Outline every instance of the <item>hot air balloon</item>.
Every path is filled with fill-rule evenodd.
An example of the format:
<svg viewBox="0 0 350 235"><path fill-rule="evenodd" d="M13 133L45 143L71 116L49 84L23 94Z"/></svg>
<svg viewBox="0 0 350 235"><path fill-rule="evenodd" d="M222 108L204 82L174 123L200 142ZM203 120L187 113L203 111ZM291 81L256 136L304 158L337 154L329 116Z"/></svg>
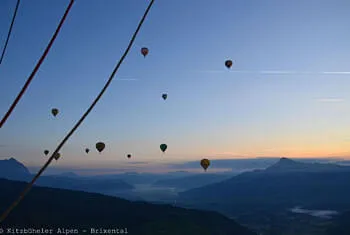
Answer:
<svg viewBox="0 0 350 235"><path fill-rule="evenodd" d="M167 147L167 145L165 144L161 144L160 147L161 151L164 152L166 151Z"/></svg>
<svg viewBox="0 0 350 235"><path fill-rule="evenodd" d="M104 150L105 146L106 145L102 142L98 142L97 144L96 142L96 148L100 153Z"/></svg>
<svg viewBox="0 0 350 235"><path fill-rule="evenodd" d="M50 152L47 150L45 150L44 153L46 155Z"/></svg>
<svg viewBox="0 0 350 235"><path fill-rule="evenodd" d="M206 172L207 169L210 165L210 161L207 159L202 159L200 163L200 164Z"/></svg>
<svg viewBox="0 0 350 235"><path fill-rule="evenodd" d="M131 154L129 154L128 153L127 158L131 158Z"/></svg>
<svg viewBox="0 0 350 235"><path fill-rule="evenodd" d="M51 113L54 115L52 116L56 116L59 112L60 111L56 108L53 108L51 111Z"/></svg>
<svg viewBox="0 0 350 235"><path fill-rule="evenodd" d="M142 56L143 55L145 57L146 57L149 51L148 48L144 47L141 49Z"/></svg>
<svg viewBox="0 0 350 235"><path fill-rule="evenodd" d="M60 153L56 153L54 156L55 160L57 161L60 157L61 156Z"/></svg>
<svg viewBox="0 0 350 235"><path fill-rule="evenodd" d="M90 150L87 148L86 147L85 152L88 154Z"/></svg>
<svg viewBox="0 0 350 235"><path fill-rule="evenodd" d="M225 62L225 66L229 69L230 69L233 63L232 60L226 60Z"/></svg>
<svg viewBox="0 0 350 235"><path fill-rule="evenodd" d="M167 94L163 93L165 94L162 94L162 97L165 101L167 98Z"/></svg>

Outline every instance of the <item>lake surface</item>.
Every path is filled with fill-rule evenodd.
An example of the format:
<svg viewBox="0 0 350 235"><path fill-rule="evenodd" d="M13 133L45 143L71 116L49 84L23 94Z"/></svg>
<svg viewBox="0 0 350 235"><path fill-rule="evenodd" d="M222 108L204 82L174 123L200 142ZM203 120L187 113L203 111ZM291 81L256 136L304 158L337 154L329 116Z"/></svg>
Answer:
<svg viewBox="0 0 350 235"><path fill-rule="evenodd" d="M337 211L329 210L314 210L304 209L300 207L295 207L289 210L294 213L310 214L309 215L321 218L328 219L332 218L332 216L339 214Z"/></svg>

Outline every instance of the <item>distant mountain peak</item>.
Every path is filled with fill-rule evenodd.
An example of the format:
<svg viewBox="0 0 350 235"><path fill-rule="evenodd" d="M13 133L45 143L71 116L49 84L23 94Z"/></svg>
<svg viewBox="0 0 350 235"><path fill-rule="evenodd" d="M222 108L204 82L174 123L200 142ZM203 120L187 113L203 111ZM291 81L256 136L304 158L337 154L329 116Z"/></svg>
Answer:
<svg viewBox="0 0 350 235"><path fill-rule="evenodd" d="M337 171L342 170L349 171L350 169L349 167L342 166L334 164L309 163L302 162L296 161L293 160L288 158L282 157L279 161L274 164L266 169L267 172L293 172L295 171L312 172Z"/></svg>
<svg viewBox="0 0 350 235"><path fill-rule="evenodd" d="M285 157L281 157L283 158L280 158L279 162L284 162L282 163L287 162L291 162L289 163L294 162L296 162L291 159Z"/></svg>
<svg viewBox="0 0 350 235"><path fill-rule="evenodd" d="M18 161L13 157L8 158L10 159L6 159L2 160L4 162L8 162L6 163L20 165L23 167L26 167L20 162ZM1 163L1 160L0 161Z"/></svg>
<svg viewBox="0 0 350 235"><path fill-rule="evenodd" d="M16 158L11 157L11 158L3 160L0 160L0 178L4 178L15 179L22 178L30 175L30 173L28 169L20 162L15 159Z"/></svg>
<svg viewBox="0 0 350 235"><path fill-rule="evenodd" d="M296 161L285 157L281 157L280 160L271 166L267 168L266 167L266 171L274 172L278 172L283 171L283 172L288 171L297 171L304 170L313 165Z"/></svg>
<svg viewBox="0 0 350 235"><path fill-rule="evenodd" d="M283 157L274 165L278 164L279 165L297 165L295 164L300 165L300 164L304 165L305 163L300 162L292 160L292 159L284 157Z"/></svg>
<svg viewBox="0 0 350 235"><path fill-rule="evenodd" d="M4 159L10 161L16 162L20 163L13 157L9 158L11 159Z"/></svg>

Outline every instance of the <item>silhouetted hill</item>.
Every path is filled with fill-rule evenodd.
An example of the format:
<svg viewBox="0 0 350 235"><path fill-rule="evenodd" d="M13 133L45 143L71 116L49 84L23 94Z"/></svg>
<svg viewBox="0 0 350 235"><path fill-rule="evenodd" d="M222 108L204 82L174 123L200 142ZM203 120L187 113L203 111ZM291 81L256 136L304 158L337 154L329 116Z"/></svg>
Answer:
<svg viewBox="0 0 350 235"><path fill-rule="evenodd" d="M219 182L229 178L233 176L232 175L222 174L198 174L190 176L177 178L176 178L160 180L156 181L153 185L157 186L172 187L179 189L188 189L200 187L213 183Z"/></svg>
<svg viewBox="0 0 350 235"><path fill-rule="evenodd" d="M350 171L324 170L325 168L330 169L335 169L335 166L327 167L316 166L321 170L315 172L314 164L299 163L288 159L281 159L278 163L265 170L244 173L222 182L217 183L179 193L180 197L179 201L190 205L201 204L201 207L215 209L221 208L218 210L229 214L250 209L278 207L285 209L296 206L303 206L316 209L324 207L338 209L350 208ZM312 171L306 170L287 170L290 169L312 169ZM281 169L287 169L285 172Z"/></svg>
<svg viewBox="0 0 350 235"><path fill-rule="evenodd" d="M91 228L126 228L129 234L152 235L160 234L203 235L255 235L244 227L225 217L217 213L185 209L173 207L169 205L157 205L141 202L132 202L125 200L93 193L88 193L39 187L34 187L24 200L9 216L1 226L6 228L10 226L15 228L24 227L39 228L46 227L51 229L64 228L88 229ZM25 187L24 183L0 179L0 186L1 190L0 197L0 212L4 211L6 207L17 197L21 190Z"/></svg>
<svg viewBox="0 0 350 235"><path fill-rule="evenodd" d="M134 188L132 185L128 184L121 180L117 179L98 179L79 177L74 177L52 176L42 176L37 180L36 185L41 186L56 188L67 189L77 190L89 192L95 192L102 193L114 191L125 190L130 190Z"/></svg>
<svg viewBox="0 0 350 235"><path fill-rule="evenodd" d="M106 193L110 194L115 191L132 190L134 187L120 179L110 179L81 177L72 172L69 172L58 175L41 176L35 185L57 188L78 190L90 192ZM29 170L21 163L13 158L7 160L0 160L0 178L2 178L27 182L31 180L34 175L30 174Z"/></svg>
<svg viewBox="0 0 350 235"><path fill-rule="evenodd" d="M284 172L282 173L291 172L319 172L340 171L349 171L350 173L350 166L341 166L341 165L326 163L328 164L314 163L307 163L295 161L292 160L287 158L281 158L278 162L267 168L266 169L265 171L270 172Z"/></svg>
<svg viewBox="0 0 350 235"><path fill-rule="evenodd" d="M348 211L338 216L333 220L333 224L327 231L327 235L349 235L350 233L350 211Z"/></svg>
<svg viewBox="0 0 350 235"><path fill-rule="evenodd" d="M65 172L58 175L59 176L68 177L72 178L81 177L73 172Z"/></svg>
<svg viewBox="0 0 350 235"><path fill-rule="evenodd" d="M11 158L10 159L0 160L0 178L12 179L17 180L24 180L30 177L30 173L28 169L21 163L16 160L17 159Z"/></svg>
<svg viewBox="0 0 350 235"><path fill-rule="evenodd" d="M129 184L152 184L158 180L165 179L169 179L174 178L181 177L181 174L162 174L142 173L122 173L124 174L107 175L103 175L88 177L90 178L97 179L119 179L124 181Z"/></svg>

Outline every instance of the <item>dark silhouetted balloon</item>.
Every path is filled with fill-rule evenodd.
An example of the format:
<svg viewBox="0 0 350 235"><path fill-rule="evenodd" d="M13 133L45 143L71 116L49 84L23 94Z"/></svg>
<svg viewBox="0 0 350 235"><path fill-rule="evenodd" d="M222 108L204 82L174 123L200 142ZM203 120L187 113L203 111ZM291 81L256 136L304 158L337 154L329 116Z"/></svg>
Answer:
<svg viewBox="0 0 350 235"><path fill-rule="evenodd" d="M49 151L47 150L45 150L44 153L46 155L48 155Z"/></svg>
<svg viewBox="0 0 350 235"><path fill-rule="evenodd" d="M162 94L162 97L165 101L167 98L167 94L163 93L165 94Z"/></svg>
<svg viewBox="0 0 350 235"><path fill-rule="evenodd" d="M52 112L53 116L58 116L56 115L60 112L59 111L57 108L53 108L51 111L51 114Z"/></svg>
<svg viewBox="0 0 350 235"><path fill-rule="evenodd" d="M206 172L207 169L210 165L210 161L207 159L202 159L200 163L200 164Z"/></svg>
<svg viewBox="0 0 350 235"><path fill-rule="evenodd" d="M161 151L164 152L166 151L167 147L167 145L165 144L161 144L160 147Z"/></svg>
<svg viewBox="0 0 350 235"><path fill-rule="evenodd" d="M149 51L148 48L144 47L141 49L142 56L143 55L145 58L147 56Z"/></svg>
<svg viewBox="0 0 350 235"><path fill-rule="evenodd" d="M56 153L54 156L55 160L57 161L60 157L61 156L60 153Z"/></svg>
<svg viewBox="0 0 350 235"><path fill-rule="evenodd" d="M228 68L232 68L231 67L233 63L232 60L226 60L225 62L225 66Z"/></svg>
<svg viewBox="0 0 350 235"><path fill-rule="evenodd" d="M127 158L131 158L131 154L129 154L128 153Z"/></svg>
<svg viewBox="0 0 350 235"><path fill-rule="evenodd" d="M104 150L105 146L106 145L102 142L98 142L97 144L96 142L96 148L100 153Z"/></svg>
<svg viewBox="0 0 350 235"><path fill-rule="evenodd" d="M90 150L87 148L86 147L85 152L88 154Z"/></svg>

